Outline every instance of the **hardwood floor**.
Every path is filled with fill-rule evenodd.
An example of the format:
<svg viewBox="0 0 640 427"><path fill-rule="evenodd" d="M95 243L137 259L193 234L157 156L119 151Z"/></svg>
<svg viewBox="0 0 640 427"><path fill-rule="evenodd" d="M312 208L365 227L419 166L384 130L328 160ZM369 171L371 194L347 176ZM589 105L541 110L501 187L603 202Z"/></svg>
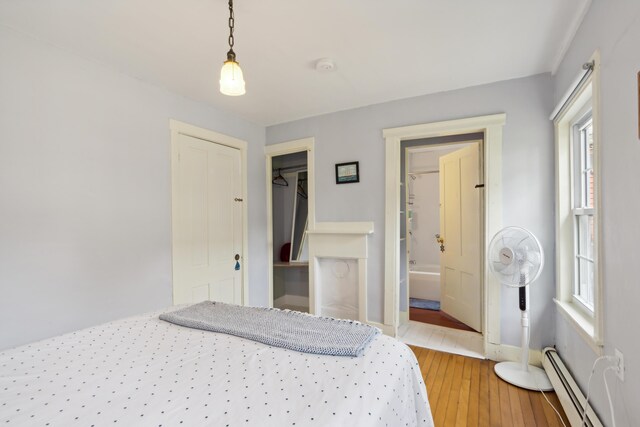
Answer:
<svg viewBox="0 0 640 427"><path fill-rule="evenodd" d="M467 331L471 331L475 332L476 331L463 323L441 311L437 310L430 310L410 307L409 315L409 319L420 322Z"/></svg>
<svg viewBox="0 0 640 427"><path fill-rule="evenodd" d="M436 427L461 426L498 426L509 427L523 426L542 427L547 426L562 427L562 423L540 392L527 391L511 385L498 378L493 369L495 362L487 360L477 359L410 346L419 361L421 371L425 380L430 405ZM544 393L563 417L567 426L570 425L554 392Z"/></svg>

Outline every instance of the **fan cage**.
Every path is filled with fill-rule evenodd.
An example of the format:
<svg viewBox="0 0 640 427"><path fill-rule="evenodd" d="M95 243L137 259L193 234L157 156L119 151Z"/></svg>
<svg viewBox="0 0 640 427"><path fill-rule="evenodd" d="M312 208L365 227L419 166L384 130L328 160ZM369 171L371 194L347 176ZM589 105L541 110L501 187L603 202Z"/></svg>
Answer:
<svg viewBox="0 0 640 427"><path fill-rule="evenodd" d="M544 265L544 256L543 249L539 241L533 233L521 227L511 226L502 229L494 236L489 245L488 260L490 270L501 282L507 286L514 287L520 287L528 285L535 281L540 275ZM511 254L516 259L511 259L511 263L507 264L501 258L501 254L504 248L508 248L507 254Z"/></svg>

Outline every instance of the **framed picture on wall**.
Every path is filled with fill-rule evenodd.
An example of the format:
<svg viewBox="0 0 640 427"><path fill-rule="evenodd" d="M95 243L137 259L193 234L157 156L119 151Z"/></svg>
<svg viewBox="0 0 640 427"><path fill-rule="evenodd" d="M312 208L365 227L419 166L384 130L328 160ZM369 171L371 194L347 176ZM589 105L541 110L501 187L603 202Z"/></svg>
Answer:
<svg viewBox="0 0 640 427"><path fill-rule="evenodd" d="M356 183L359 182L359 161L342 163L335 165L336 173L336 184Z"/></svg>

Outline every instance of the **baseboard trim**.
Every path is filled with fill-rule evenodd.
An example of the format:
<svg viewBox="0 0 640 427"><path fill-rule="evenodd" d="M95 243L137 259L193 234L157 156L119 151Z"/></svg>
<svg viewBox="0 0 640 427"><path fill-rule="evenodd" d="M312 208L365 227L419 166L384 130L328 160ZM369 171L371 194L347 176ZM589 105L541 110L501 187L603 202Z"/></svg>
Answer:
<svg viewBox="0 0 640 427"><path fill-rule="evenodd" d="M521 356L521 351L520 347L501 344L485 343L485 354L486 358L499 362L506 361L511 361L516 362L520 360ZM529 350L529 364L540 367L542 366L541 359L542 361L542 352L538 350Z"/></svg>
<svg viewBox="0 0 640 427"><path fill-rule="evenodd" d="M406 311L400 311L399 313L400 321L400 325L402 325L409 322L409 312L408 310Z"/></svg>

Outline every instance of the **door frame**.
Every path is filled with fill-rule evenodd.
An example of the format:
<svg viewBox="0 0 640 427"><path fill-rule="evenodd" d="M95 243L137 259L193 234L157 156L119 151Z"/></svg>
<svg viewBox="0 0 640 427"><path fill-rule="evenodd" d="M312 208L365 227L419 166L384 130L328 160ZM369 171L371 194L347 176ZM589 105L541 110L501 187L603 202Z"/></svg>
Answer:
<svg viewBox="0 0 640 427"><path fill-rule="evenodd" d="M171 221L172 229L171 233L172 249L172 302L175 298L175 258L174 231L176 227L177 213L177 207L173 200L178 188L177 176L178 160L178 141L180 135L190 136L205 141L239 150L241 159L242 194L239 196L244 200L241 204L242 214L242 245L241 258L244 266L241 277L242 287L241 305L247 305L249 300L249 271L248 230L248 218L247 211L248 201L247 178L247 142L243 140L176 120L170 118L169 125L171 133Z"/></svg>
<svg viewBox="0 0 640 427"><path fill-rule="evenodd" d="M383 129L385 141L385 265L384 324L390 326L396 335L399 324L400 229L400 170L401 141L480 132L484 133L484 253L486 253L488 242L487 236L492 236L502 227L502 151L503 127L506 122L506 113L393 128ZM483 265L481 274L484 282L483 303L483 322L485 354L490 355L500 344L500 284Z"/></svg>
<svg viewBox="0 0 640 427"><path fill-rule="evenodd" d="M272 197L273 191L272 182L273 176L272 157L307 151L307 180L308 220L307 231L315 230L315 179L314 150L315 140L312 136L307 138L299 139L265 146L266 168L265 176L267 211L267 236L268 288L268 306L273 308L273 261L274 257L273 250L273 216L272 212L273 208ZM315 301L315 293L312 287L312 281L310 281L309 294L309 301L310 307L314 307Z"/></svg>

